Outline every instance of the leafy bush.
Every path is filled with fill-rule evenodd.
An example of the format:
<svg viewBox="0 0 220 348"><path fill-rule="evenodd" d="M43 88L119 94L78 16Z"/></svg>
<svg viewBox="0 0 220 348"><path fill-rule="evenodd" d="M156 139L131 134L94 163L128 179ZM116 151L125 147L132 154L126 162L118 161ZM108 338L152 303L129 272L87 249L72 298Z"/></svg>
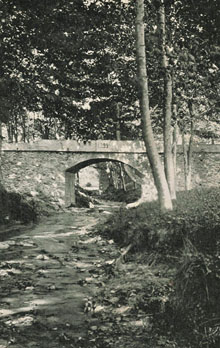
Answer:
<svg viewBox="0 0 220 348"><path fill-rule="evenodd" d="M173 211L162 213L159 209L158 202L152 202L144 203L136 208L130 209L121 208L118 214L109 219L108 223L102 228L103 234L112 238L121 245L125 245L130 243L134 243L138 249L142 249L157 250L161 252L170 253L177 253L184 245L185 239L189 239L193 243L202 251L206 251L216 249L218 244L220 220L220 190L212 189L206 190L193 190L189 192L180 192L177 196L177 201Z"/></svg>

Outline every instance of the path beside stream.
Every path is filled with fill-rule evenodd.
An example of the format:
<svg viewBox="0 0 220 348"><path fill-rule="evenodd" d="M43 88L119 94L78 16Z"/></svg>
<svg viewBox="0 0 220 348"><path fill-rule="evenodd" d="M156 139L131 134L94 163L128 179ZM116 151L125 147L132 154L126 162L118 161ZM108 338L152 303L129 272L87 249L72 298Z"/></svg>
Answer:
<svg viewBox="0 0 220 348"><path fill-rule="evenodd" d="M37 225L14 234L8 239L2 238L0 244L0 348L24 348L35 347L46 348L79 347L77 343L86 336L88 319L87 308L90 304L90 299L102 285L100 276L102 272L102 266L119 256L119 251L112 242L101 239L102 238L93 232L97 223L105 221L115 207L102 205L98 208L90 210L74 208L68 212L57 213L46 218Z"/></svg>

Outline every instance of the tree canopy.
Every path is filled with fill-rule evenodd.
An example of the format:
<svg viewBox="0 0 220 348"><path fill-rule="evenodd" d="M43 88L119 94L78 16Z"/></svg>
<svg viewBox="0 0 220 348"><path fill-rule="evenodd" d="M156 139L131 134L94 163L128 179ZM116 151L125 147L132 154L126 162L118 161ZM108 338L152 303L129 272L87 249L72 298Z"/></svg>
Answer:
<svg viewBox="0 0 220 348"><path fill-rule="evenodd" d="M0 0L1 23L0 28L1 43L0 74L0 117L3 122L9 121L8 128L13 133L30 133L26 139L33 136L96 139L100 137L111 139L115 138L116 123L120 123L122 139L141 137L140 129L135 52L134 2L130 1L89 1L77 0L71 1L59 0L33 1L21 0ZM187 125L189 115L187 104L190 98L195 101L198 118L214 120L218 117L219 106L217 85L219 81L219 67L218 59L220 54L218 30L219 26L218 15L219 8L218 1L213 0L191 1L187 2L167 0L165 4L167 11L167 37L166 48L170 66L175 74L175 96L181 117ZM159 59L160 52L159 44L157 10L158 0L147 0L146 5L146 50L148 62L150 104L154 130L161 134L162 122L163 85ZM115 112L120 104L120 113Z"/></svg>

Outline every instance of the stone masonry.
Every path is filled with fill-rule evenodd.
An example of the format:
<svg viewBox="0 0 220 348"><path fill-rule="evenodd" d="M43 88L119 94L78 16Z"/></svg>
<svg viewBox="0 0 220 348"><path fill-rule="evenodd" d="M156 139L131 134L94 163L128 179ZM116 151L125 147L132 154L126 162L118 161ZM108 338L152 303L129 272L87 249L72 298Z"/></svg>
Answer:
<svg viewBox="0 0 220 348"><path fill-rule="evenodd" d="M2 165L3 180L5 187L9 190L20 192L26 192L32 196L43 196L49 198L56 204L61 206L65 204L68 205L75 202L75 173L79 170L95 163L106 161L115 161L123 163L133 168L133 172L135 177L144 184L146 199L150 200L155 198L156 192L154 185L150 168L143 143L139 141L134 142L130 141L92 141L86 144L82 143L80 144L75 141L53 141L47 140L31 144L3 144ZM195 146L193 155L192 178L193 187L201 186L203 187L220 186L220 145L209 145L203 144ZM183 163L183 156L179 147L177 158L177 174L178 190L184 190ZM157 145L162 157L163 151L161 145Z"/></svg>

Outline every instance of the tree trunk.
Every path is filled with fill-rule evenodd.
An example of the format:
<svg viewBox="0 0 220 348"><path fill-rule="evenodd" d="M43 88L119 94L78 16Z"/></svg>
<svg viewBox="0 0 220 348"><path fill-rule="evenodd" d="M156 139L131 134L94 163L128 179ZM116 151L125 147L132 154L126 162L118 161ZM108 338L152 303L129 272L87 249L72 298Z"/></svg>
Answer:
<svg viewBox="0 0 220 348"><path fill-rule="evenodd" d="M187 179L188 167L188 163L187 146L185 136L184 130L182 133L182 141L183 153L184 169L184 182L185 190L187 190L187 184L188 180Z"/></svg>
<svg viewBox="0 0 220 348"><path fill-rule="evenodd" d="M120 122L120 115L121 107L121 103L116 103L116 140L119 141L121 140Z"/></svg>
<svg viewBox="0 0 220 348"><path fill-rule="evenodd" d="M170 193L163 168L157 149L153 133L150 115L149 101L148 88L148 81L146 65L146 57L144 25L144 0L137 0L136 5L136 53L138 69L138 76L140 97L140 104L142 120L143 133L143 137L146 148L148 158L150 163L155 184L158 192L158 196L160 205L160 209L163 211L168 210L172 210L172 202Z"/></svg>
<svg viewBox="0 0 220 348"><path fill-rule="evenodd" d="M119 163L120 171L120 178L122 186L123 191L125 192L127 191L126 189L125 174L124 167L123 163Z"/></svg>
<svg viewBox="0 0 220 348"><path fill-rule="evenodd" d="M16 143L18 143L18 118L16 113L14 116L14 138Z"/></svg>
<svg viewBox="0 0 220 348"><path fill-rule="evenodd" d="M176 199L175 180L174 165L173 161L172 146L171 137L172 139L172 128L171 124L172 116L172 80L169 73L167 71L165 74L165 78L164 83L165 87L164 114L164 162L165 172L170 192L171 196L172 199Z"/></svg>
<svg viewBox="0 0 220 348"><path fill-rule="evenodd" d="M22 117L22 140L25 144L26 140L26 124L25 115L20 116Z"/></svg>
<svg viewBox="0 0 220 348"><path fill-rule="evenodd" d="M177 180L176 176L177 172L177 163L176 165L177 159L177 149L178 133L178 126L177 121L174 126L173 133L173 142L172 147L173 163L174 179L175 193L177 190Z"/></svg>
<svg viewBox="0 0 220 348"><path fill-rule="evenodd" d="M9 143L13 143L13 127L11 121L9 121L7 125L8 140Z"/></svg>
<svg viewBox="0 0 220 348"><path fill-rule="evenodd" d="M194 132L194 112L193 105L191 101L190 100L188 105L191 119L190 128L190 137L189 141L187 157L188 165L187 180L186 185L186 189L188 190L192 189L192 168L192 162L193 150Z"/></svg>
<svg viewBox="0 0 220 348"><path fill-rule="evenodd" d="M120 121L120 115L121 107L121 103L117 103L116 106L116 140L119 141L121 140ZM123 163L119 163L120 169L120 178L123 190L126 191L126 186L124 174L124 167Z"/></svg>
<svg viewBox="0 0 220 348"><path fill-rule="evenodd" d="M185 190L191 190L192 188L192 184L191 180L192 174L192 161L193 147L194 127L194 123L192 119L191 118L191 122L190 137L189 142L188 146L187 146L185 138L185 134L183 130L182 137L183 154L184 160L184 178Z"/></svg>
<svg viewBox="0 0 220 348"><path fill-rule="evenodd" d="M2 139L3 141L2 132L2 123L0 120L0 186L3 178L2 173Z"/></svg>
<svg viewBox="0 0 220 348"><path fill-rule="evenodd" d="M164 2L165 1L161 0L159 10L159 24L161 47L161 65L164 77L164 104L163 108L164 126L163 130L164 132L164 163L165 173L169 188L172 199L176 199L175 180L174 168L173 164L172 143L171 138L172 140L172 128L171 124L172 118L172 78L170 70L168 65L168 61L166 53L166 36L165 15L165 11Z"/></svg>

